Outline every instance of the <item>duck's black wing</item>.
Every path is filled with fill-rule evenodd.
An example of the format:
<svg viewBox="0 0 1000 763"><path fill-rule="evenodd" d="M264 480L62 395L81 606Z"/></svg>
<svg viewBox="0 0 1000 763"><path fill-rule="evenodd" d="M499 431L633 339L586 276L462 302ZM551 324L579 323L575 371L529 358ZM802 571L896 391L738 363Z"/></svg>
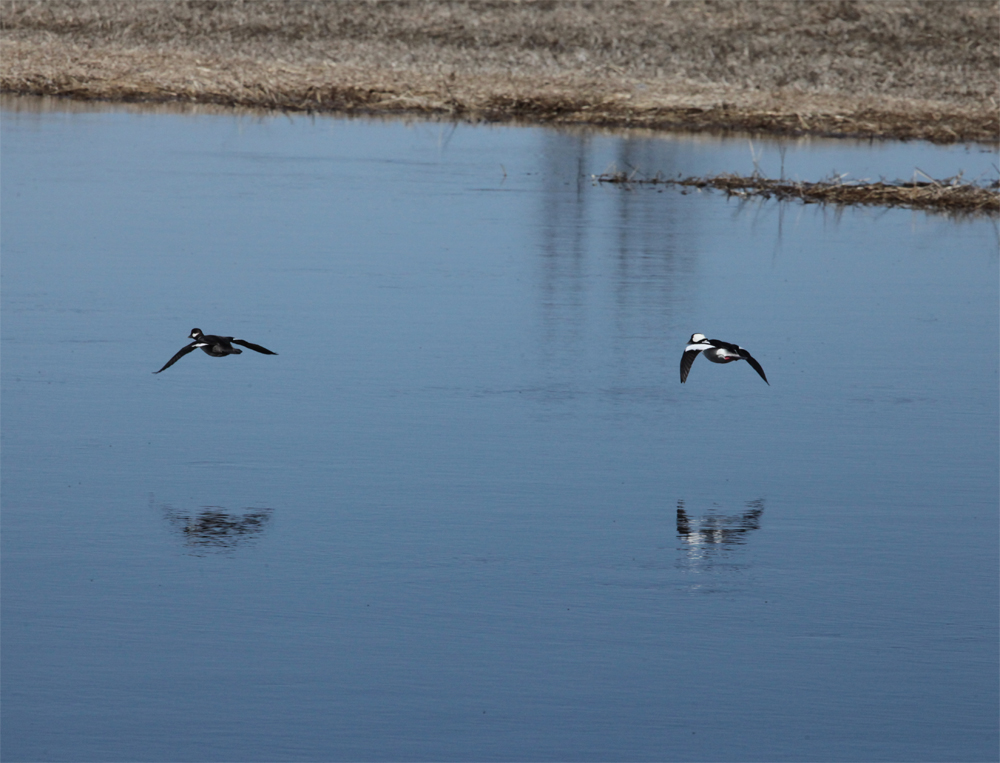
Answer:
<svg viewBox="0 0 1000 763"><path fill-rule="evenodd" d="M749 353L749 352L742 348L737 348L741 357L747 361L768 385L770 385L761 366Z"/></svg>
<svg viewBox="0 0 1000 763"><path fill-rule="evenodd" d="M702 350L698 349L691 350L687 350L683 353L680 365L680 382L684 384L689 373L694 360Z"/></svg>
<svg viewBox="0 0 1000 763"><path fill-rule="evenodd" d="M231 339L232 343L240 345L263 354L278 355L276 353L258 345L239 339Z"/></svg>
<svg viewBox="0 0 1000 763"><path fill-rule="evenodd" d="M193 351L200 342L196 341L184 347L173 356L159 371L153 372L154 374L158 374L172 365L183 356Z"/></svg>
<svg viewBox="0 0 1000 763"><path fill-rule="evenodd" d="M715 339L709 339L705 342L717 348L724 349L737 353L742 353L746 351L737 345L719 340Z"/></svg>

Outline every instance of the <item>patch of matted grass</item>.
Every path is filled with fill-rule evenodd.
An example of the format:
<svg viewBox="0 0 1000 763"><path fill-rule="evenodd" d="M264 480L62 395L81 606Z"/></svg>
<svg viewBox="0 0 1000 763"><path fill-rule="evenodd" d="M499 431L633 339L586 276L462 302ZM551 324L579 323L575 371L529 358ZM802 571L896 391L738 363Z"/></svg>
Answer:
<svg viewBox="0 0 1000 763"><path fill-rule="evenodd" d="M807 204L816 203L844 206L866 205L917 209L962 217L977 214L1000 215L1000 181L985 184L964 182L960 176L942 180L879 182L858 181L844 182L839 178L810 182L766 178L759 174L748 176L724 174L714 176L669 178L657 175L647 177L634 170L630 172L615 171L593 176L594 181L628 188L637 185L660 185L689 188L722 190L729 196L744 198L757 197L767 199L774 198L780 201L797 200Z"/></svg>

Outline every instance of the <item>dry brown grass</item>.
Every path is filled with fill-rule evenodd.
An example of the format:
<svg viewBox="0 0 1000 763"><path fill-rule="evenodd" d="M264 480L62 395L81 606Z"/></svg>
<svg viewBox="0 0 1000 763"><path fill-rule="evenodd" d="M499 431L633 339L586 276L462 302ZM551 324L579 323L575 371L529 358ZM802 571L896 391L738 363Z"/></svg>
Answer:
<svg viewBox="0 0 1000 763"><path fill-rule="evenodd" d="M338 2L77 0L8 0L0 5L0 91L117 100L182 101L309 111L442 114L461 118L671 128L921 138L939 141L996 141L1000 130L1000 16L996 0L761 1L701 0L496 1L420 0Z"/></svg>
<svg viewBox="0 0 1000 763"><path fill-rule="evenodd" d="M902 182L842 182L837 178L813 183L770 179L757 174L750 176L727 174L710 177L667 178L660 175L645 177L636 172L617 171L595 176L594 180L600 183L609 183L629 188L635 185L667 185L685 188L716 189L726 192L728 196L774 198L782 201L798 200L808 204L817 203L841 206L863 205L917 209L960 217L978 214L997 216L1000 212L1000 195L997 181L989 185L963 182L960 177L937 180Z"/></svg>

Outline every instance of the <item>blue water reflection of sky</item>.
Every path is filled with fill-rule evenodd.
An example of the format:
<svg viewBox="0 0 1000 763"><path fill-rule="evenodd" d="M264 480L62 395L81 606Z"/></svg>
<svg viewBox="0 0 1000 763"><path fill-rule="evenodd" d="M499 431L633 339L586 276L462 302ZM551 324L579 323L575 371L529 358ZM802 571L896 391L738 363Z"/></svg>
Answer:
<svg viewBox="0 0 1000 763"><path fill-rule="evenodd" d="M323 119L8 110L2 115L3 757L15 760L612 760L985 760L997 753L998 237L994 220L958 221L900 210L827 208L727 200L720 194L601 187L589 177L613 164L681 174L753 170L747 140L626 138L594 133ZM785 175L909 176L915 166L935 176L986 171L979 149L816 142L785 148ZM718 367L699 358L683 387L677 373L684 342L695 330L746 346L765 367L771 387L742 362ZM194 352L156 376L194 326L259 343L279 353L214 359ZM765 173L779 149L755 141Z"/></svg>

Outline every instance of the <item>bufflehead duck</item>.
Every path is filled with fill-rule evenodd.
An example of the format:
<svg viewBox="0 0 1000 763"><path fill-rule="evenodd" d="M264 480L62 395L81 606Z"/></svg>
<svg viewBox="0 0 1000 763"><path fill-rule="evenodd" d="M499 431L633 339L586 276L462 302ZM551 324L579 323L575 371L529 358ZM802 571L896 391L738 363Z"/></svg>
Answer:
<svg viewBox="0 0 1000 763"><path fill-rule="evenodd" d="M263 354L276 355L278 354L260 346L238 339L213 335L206 335L198 328L193 328L189 336L194 341L177 352L160 370L152 373L158 374L172 365L182 357L196 349L201 348L207 354L213 357L221 357L234 354L241 354L242 350L232 347L233 343L237 344Z"/></svg>
<svg viewBox="0 0 1000 763"><path fill-rule="evenodd" d="M680 375L681 383L685 382L694 360L702 352L709 361L722 364L745 359L769 386L763 368L746 350L736 345L714 339L708 339L702 334L696 333L691 336L683 354L680 365Z"/></svg>

